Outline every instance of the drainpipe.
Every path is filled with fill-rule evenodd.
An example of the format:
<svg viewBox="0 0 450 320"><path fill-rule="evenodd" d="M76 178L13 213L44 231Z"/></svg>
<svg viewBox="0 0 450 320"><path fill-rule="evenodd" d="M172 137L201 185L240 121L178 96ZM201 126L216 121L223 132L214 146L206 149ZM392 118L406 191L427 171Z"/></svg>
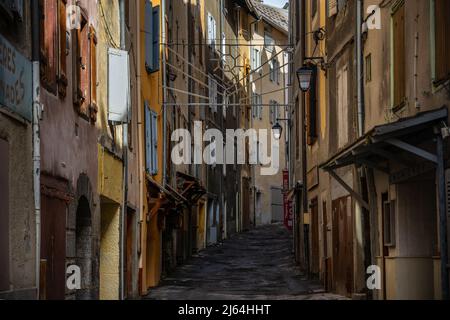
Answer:
<svg viewBox="0 0 450 320"><path fill-rule="evenodd" d="M163 102L162 106L163 122L163 178L162 185L165 186L167 179L167 118L166 105L165 105L168 101L168 92L166 88L167 84L167 74L166 57L166 53L165 46L162 46L163 50L162 51L162 68L163 76L162 74ZM161 36L161 42L165 43L166 39L166 31L167 33L165 20L166 14L166 0L161 0L161 31L162 29Z"/></svg>
<svg viewBox="0 0 450 320"><path fill-rule="evenodd" d="M32 68L33 104L32 108L33 112L32 128L33 134L33 171L34 199L36 231L36 264L35 268L36 288L36 297L38 301L40 297L40 260L41 238L41 206L40 183L41 166L40 143L40 121L42 110L40 102L40 66L39 62L40 58L40 13L38 1L31 1L32 31Z"/></svg>
<svg viewBox="0 0 450 320"><path fill-rule="evenodd" d="M127 210L128 177L128 122L130 118L130 111L128 106L127 115L127 121L123 124L122 129L123 169L123 185L122 189L123 193L123 200L121 217L120 238L120 300L125 300L125 274L124 276L125 268L125 230ZM120 30L120 44L121 50L126 50L126 37L125 14L125 0L119 0Z"/></svg>
<svg viewBox="0 0 450 320"><path fill-rule="evenodd" d="M363 58L362 37L362 27L363 19L362 14L363 4L363 0L357 0L356 17L357 30L356 35L357 35L356 44L357 73L357 91L358 113L358 136L360 137L364 135L364 130L365 126L364 122L365 118L364 102L363 81L362 83L363 71L363 63L362 56Z"/></svg>
<svg viewBox="0 0 450 320"><path fill-rule="evenodd" d="M143 157L145 154L142 142L145 140L143 133L144 132L143 107L143 102L141 92L142 85L141 82L141 31L140 26L141 22L140 5L140 1L135 3L136 8L135 31L135 43L134 43L136 50L133 50L134 58L137 62L136 79L136 86L137 116L138 138L137 145L138 143L138 161L139 193L138 208L140 217L137 228L137 234L142 234L142 225L145 220L144 213L144 185L146 177L143 170L145 161ZM139 283L138 294L142 294L143 289L142 285L144 281L143 278ZM142 252L139 258L139 268L143 268ZM143 247L141 238L137 238L138 244L137 248Z"/></svg>

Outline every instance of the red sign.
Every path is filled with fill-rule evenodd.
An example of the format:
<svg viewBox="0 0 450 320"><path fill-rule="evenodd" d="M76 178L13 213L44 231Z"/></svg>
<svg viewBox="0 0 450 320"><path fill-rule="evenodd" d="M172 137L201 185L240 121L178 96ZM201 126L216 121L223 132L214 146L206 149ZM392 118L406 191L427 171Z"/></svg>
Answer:
<svg viewBox="0 0 450 320"><path fill-rule="evenodd" d="M292 201L288 200L289 186L289 171L284 169L283 174L283 178L284 210L284 224L289 231L292 231L293 227L293 210Z"/></svg>

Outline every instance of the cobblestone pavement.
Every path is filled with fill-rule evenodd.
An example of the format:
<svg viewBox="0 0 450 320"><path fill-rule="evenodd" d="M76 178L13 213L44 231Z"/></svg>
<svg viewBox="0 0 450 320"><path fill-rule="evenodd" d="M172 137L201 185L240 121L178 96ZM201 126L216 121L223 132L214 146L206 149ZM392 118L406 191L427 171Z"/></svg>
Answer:
<svg viewBox="0 0 450 320"><path fill-rule="evenodd" d="M316 282L308 280L303 276L294 263L292 252L292 238L282 225L270 225L231 237L222 244L208 248L191 259L186 265L179 267L177 271L163 281L159 287L152 290L146 299L165 300L238 300L252 299L265 300L333 300L342 299L342 297L324 293L320 285Z"/></svg>

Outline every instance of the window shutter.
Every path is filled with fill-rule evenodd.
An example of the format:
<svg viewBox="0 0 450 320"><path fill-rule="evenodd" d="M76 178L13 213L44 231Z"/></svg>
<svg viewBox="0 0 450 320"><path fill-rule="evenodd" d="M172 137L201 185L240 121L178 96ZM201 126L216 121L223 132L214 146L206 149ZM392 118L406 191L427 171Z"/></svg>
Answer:
<svg viewBox="0 0 450 320"><path fill-rule="evenodd" d="M58 93L61 98L65 98L66 96L68 83L67 74L67 56L68 52L67 47L67 39L66 12L67 0L58 0L59 6L59 64L58 87Z"/></svg>
<svg viewBox="0 0 450 320"><path fill-rule="evenodd" d="M435 80L436 84L439 84L446 80L450 79L450 61L449 57L450 53L450 20L447 16L450 11L450 1L446 0L435 0L435 38L436 46L435 50L436 54L436 78Z"/></svg>
<svg viewBox="0 0 450 320"><path fill-rule="evenodd" d="M152 156L152 160L151 173L155 176L158 172L158 120L158 116L155 112L151 111L151 131L152 139L151 137Z"/></svg>
<svg viewBox="0 0 450 320"><path fill-rule="evenodd" d="M90 103L89 110L91 121L96 122L97 120L98 109L97 98L97 42L97 38L95 30L91 25L89 33L90 57L90 99L91 99ZM127 74L122 76L127 77Z"/></svg>
<svg viewBox="0 0 450 320"><path fill-rule="evenodd" d="M316 97L317 91L317 68L315 65L313 68L313 72L311 80L311 88L305 96L306 103L307 123L307 144L310 145L314 144L317 138L317 95Z"/></svg>
<svg viewBox="0 0 450 320"><path fill-rule="evenodd" d="M152 172L152 140L151 119L151 112L147 100L145 103L145 129L146 159L146 170L150 175Z"/></svg>
<svg viewBox="0 0 450 320"><path fill-rule="evenodd" d="M272 83L274 80L274 63L273 61L275 60L270 60L269 63L269 79Z"/></svg>
<svg viewBox="0 0 450 320"><path fill-rule="evenodd" d="M338 12L338 5L337 0L328 0L328 17L331 17L337 14Z"/></svg>
<svg viewBox="0 0 450 320"><path fill-rule="evenodd" d="M130 99L129 97L130 89L129 56L127 51L110 48L108 51L108 120L111 121L121 123L126 123L128 119L128 110Z"/></svg>
<svg viewBox="0 0 450 320"><path fill-rule="evenodd" d="M51 93L57 94L57 70L58 66L57 47L58 42L57 35L57 0L41 0L40 4L41 8L41 13L40 28L41 26L40 42L41 70L40 69L42 85Z"/></svg>
<svg viewBox="0 0 450 320"><path fill-rule="evenodd" d="M404 4L402 4L393 15L394 43L394 103L393 108L401 106L404 101L406 92L405 85L406 78L405 71L405 15Z"/></svg>
<svg viewBox="0 0 450 320"><path fill-rule="evenodd" d="M144 26L145 34L145 64L147 72L150 73L154 69L153 62L154 61L153 56L154 53L153 48L153 12L152 3L147 0L145 3L145 28Z"/></svg>
<svg viewBox="0 0 450 320"><path fill-rule="evenodd" d="M79 113L85 117L89 117L89 105L91 100L90 97L90 61L89 46L90 48L89 31L89 27L86 21L79 33L80 37L78 42L80 46L80 57L78 67L80 73L79 90Z"/></svg>
<svg viewBox="0 0 450 320"><path fill-rule="evenodd" d="M160 7L158 6L153 8L153 20L152 18L153 26L153 71L158 71L160 67Z"/></svg>

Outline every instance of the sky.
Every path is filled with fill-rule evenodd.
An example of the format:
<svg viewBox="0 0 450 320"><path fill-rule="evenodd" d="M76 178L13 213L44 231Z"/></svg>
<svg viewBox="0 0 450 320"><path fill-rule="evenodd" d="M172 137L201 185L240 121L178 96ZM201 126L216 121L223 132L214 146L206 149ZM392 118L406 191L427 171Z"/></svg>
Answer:
<svg viewBox="0 0 450 320"><path fill-rule="evenodd" d="M271 5L273 6L282 8L286 3L287 2L289 1L287 0L263 0L265 4Z"/></svg>

